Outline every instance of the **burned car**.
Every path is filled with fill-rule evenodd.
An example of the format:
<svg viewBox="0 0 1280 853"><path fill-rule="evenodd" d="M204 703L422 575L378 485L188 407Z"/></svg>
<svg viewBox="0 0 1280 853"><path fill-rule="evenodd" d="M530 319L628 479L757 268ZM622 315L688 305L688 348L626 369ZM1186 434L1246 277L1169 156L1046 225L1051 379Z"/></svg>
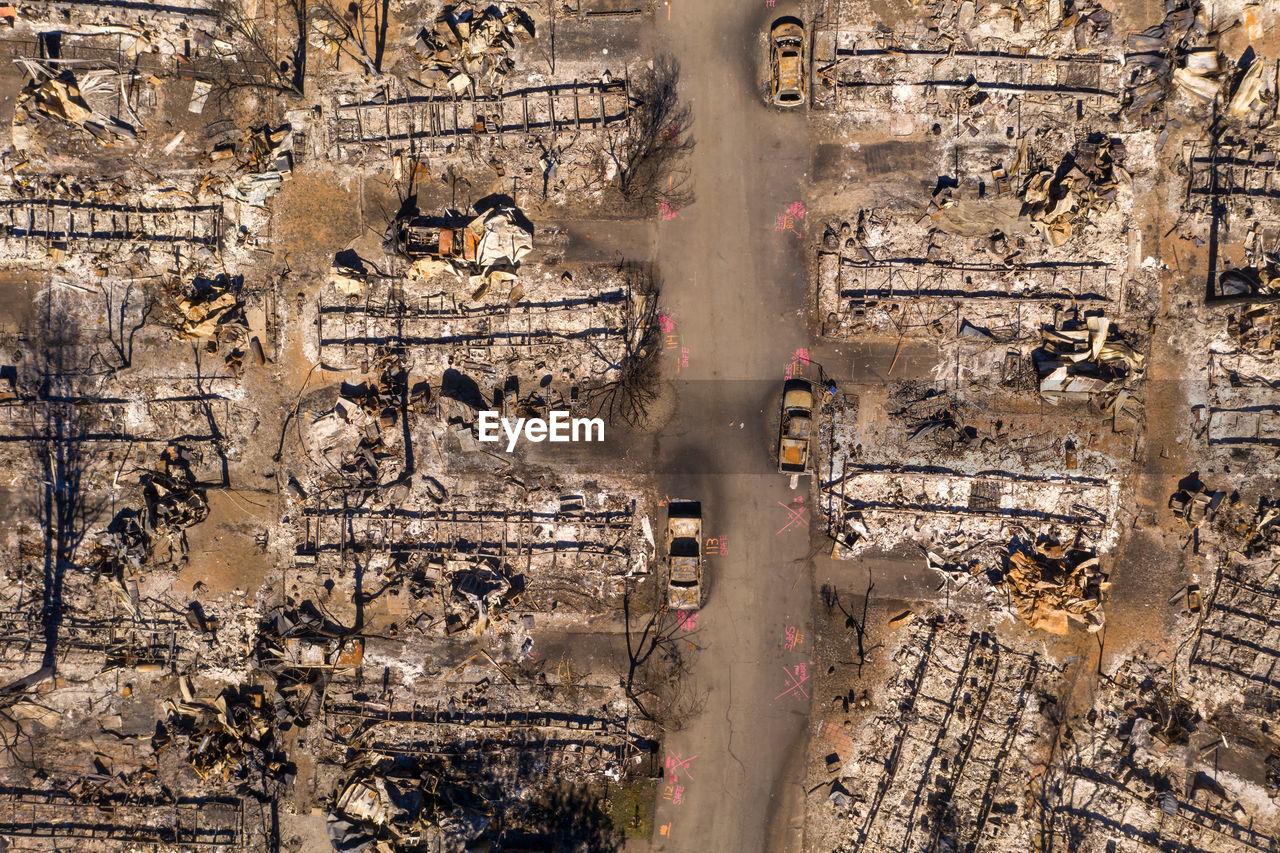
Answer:
<svg viewBox="0 0 1280 853"><path fill-rule="evenodd" d="M427 216L416 216L398 221L395 237L395 247L397 252L407 258L431 257L447 260L475 261L478 238L463 223L454 227Z"/></svg>
<svg viewBox="0 0 1280 853"><path fill-rule="evenodd" d="M701 506L697 501L673 501L668 504L668 518L665 537L668 573L668 608L679 610L697 610L702 604L702 570L703 564Z"/></svg>
<svg viewBox="0 0 1280 853"><path fill-rule="evenodd" d="M424 215L414 210L403 213L390 224L383 249L412 261L427 259L446 262L462 273L486 275L497 272L512 279L521 261L532 249L533 227L520 211L512 207L497 206L469 218L455 214L436 216Z"/></svg>
<svg viewBox="0 0 1280 853"><path fill-rule="evenodd" d="M805 74L806 60L804 44L805 34L803 24L795 17L782 17L773 23L769 35L770 101L775 105L788 108L803 105L805 98Z"/></svg>

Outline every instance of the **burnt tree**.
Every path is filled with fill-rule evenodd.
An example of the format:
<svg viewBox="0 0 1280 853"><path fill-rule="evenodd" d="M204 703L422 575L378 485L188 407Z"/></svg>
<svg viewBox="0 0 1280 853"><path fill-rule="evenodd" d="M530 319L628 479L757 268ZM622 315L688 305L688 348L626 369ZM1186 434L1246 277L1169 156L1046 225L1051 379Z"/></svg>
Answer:
<svg viewBox="0 0 1280 853"><path fill-rule="evenodd" d="M586 402L595 415L607 418L611 423L624 422L631 426L644 426L650 405L657 399L660 388L660 371L659 358L661 343L658 321L658 299L660 286L649 265L625 262L620 268L626 277L633 304L637 312L626 334L625 351L617 366L616 378L587 392ZM611 359L597 348L596 355L606 362Z"/></svg>
<svg viewBox="0 0 1280 853"><path fill-rule="evenodd" d="M631 81L631 95L636 104L624 133L610 140L610 155L617 166L617 187L624 199L640 208L657 207L664 216L671 215L694 200L688 171L682 163L695 144L692 134L692 109L680 100L678 91L679 63L669 55L663 55L654 60L652 68L646 68Z"/></svg>
<svg viewBox="0 0 1280 853"><path fill-rule="evenodd" d="M20 371L18 388L30 419L30 450L34 466L32 510L41 536L40 554L42 585L40 620L44 641L40 669L1 688L0 693L9 702L55 675L60 631L64 615L63 589L68 575L77 570L79 553L88 527L100 510L86 489L84 479L94 459L89 449L93 430L93 386L98 378L84 367L92 353L80 340L79 331L58 290L47 291L42 327L27 368Z"/></svg>
<svg viewBox="0 0 1280 853"><path fill-rule="evenodd" d="M284 0L273 8L254 15L245 7L245 0L222 0L216 7L218 22L244 51L243 60L233 63L218 61L213 68L203 69L197 65L191 76L204 77L216 93L213 97L222 96L235 89L256 88L299 96L304 94L307 59L307 0Z"/></svg>

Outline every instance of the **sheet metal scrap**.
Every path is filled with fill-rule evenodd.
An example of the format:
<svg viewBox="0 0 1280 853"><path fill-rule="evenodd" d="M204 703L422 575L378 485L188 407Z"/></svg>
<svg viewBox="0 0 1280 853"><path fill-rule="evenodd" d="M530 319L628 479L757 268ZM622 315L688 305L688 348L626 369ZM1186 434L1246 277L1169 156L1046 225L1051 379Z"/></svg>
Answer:
<svg viewBox="0 0 1280 853"><path fill-rule="evenodd" d="M289 784L295 771L283 751L279 750L272 725L265 708L265 698L262 689L247 686L229 687L212 700L198 699L188 678L179 678L180 700L167 700L168 716L151 742L158 755L172 746L184 748L186 759L202 779L235 784L239 789L268 794L281 791Z"/></svg>
<svg viewBox="0 0 1280 853"><path fill-rule="evenodd" d="M1225 110L1225 114L1232 119L1248 122L1265 115L1269 112L1273 115L1280 95L1280 63L1255 58L1246 70L1235 87Z"/></svg>
<svg viewBox="0 0 1280 853"><path fill-rule="evenodd" d="M54 68L35 60L21 59L17 61L31 79L19 95L17 110L17 122L21 123L25 117L33 114L59 120L83 129L100 142L110 143L118 139L136 139L137 132L132 125L96 109L85 97L91 92L109 92L114 99L118 85L121 102L127 107L123 77L115 71L103 69L82 71L79 78L69 70Z"/></svg>
<svg viewBox="0 0 1280 853"><path fill-rule="evenodd" d="M177 308L182 318L178 330L179 338L185 340L216 337L226 326L237 325L245 328L245 320L243 308L235 281L228 276L220 276L215 279L199 279L192 285L190 294L178 301Z"/></svg>
<svg viewBox="0 0 1280 853"><path fill-rule="evenodd" d="M488 88L496 88L515 65L507 53L518 42L528 42L534 38L534 26L527 14L519 8L484 4L460 3L445 8L431 28L422 28L415 45L414 52L424 70L424 82L434 85L444 84L456 94L461 94L477 82Z"/></svg>
<svg viewBox="0 0 1280 853"><path fill-rule="evenodd" d="M354 385L344 382L339 403L348 407L355 406L367 417L376 420L379 429L393 429L399 422L399 412L404 405L407 392L408 372L402 364L402 350L383 348L376 357L377 379Z"/></svg>
<svg viewBox="0 0 1280 853"><path fill-rule="evenodd" d="M1069 619L1085 625L1091 633L1098 631L1104 623L1101 607L1104 594L1110 585L1106 574L1101 571L1099 559L1089 551L1061 545L1053 539L1041 538L1031 550L1011 546L1003 583L1010 593L1019 617L1031 627L1057 634L1067 634Z"/></svg>
<svg viewBox="0 0 1280 853"><path fill-rule="evenodd" d="M1138 33L1129 34L1125 59L1129 74L1126 89L1124 112L1130 116L1141 117L1159 109L1177 85L1199 98L1218 86L1216 53L1197 45L1208 37L1208 24L1199 13L1199 2L1179 2L1171 0L1164 22ZM1175 83L1175 74L1180 75Z"/></svg>
<svg viewBox="0 0 1280 853"><path fill-rule="evenodd" d="M1134 345L1122 339L1109 319L1099 314L1086 317L1083 325L1078 321L1071 321L1058 329L1048 328L1043 331L1043 346L1033 354L1040 377L1040 393L1047 400L1055 404L1065 399L1088 399L1123 388L1128 382L1141 376L1146 359Z"/></svg>
<svg viewBox="0 0 1280 853"><path fill-rule="evenodd" d="M476 809L462 804L485 802L473 792L442 781L438 775L419 765L407 765L402 761L397 764L366 762L349 780L331 806L328 819L328 833L336 850L376 850L391 853L402 850L471 850L489 826L490 818Z"/></svg>
<svg viewBox="0 0 1280 853"><path fill-rule="evenodd" d="M1219 298L1258 295L1270 297L1280 294L1280 257L1269 257L1260 266L1228 269L1224 271L1217 277L1214 295Z"/></svg>
<svg viewBox="0 0 1280 853"><path fill-rule="evenodd" d="M1062 30L1070 29L1073 33L1076 45L1081 48L1087 45L1110 45L1114 34L1113 16L1109 10L1095 0L1080 4L1066 16L1057 29Z"/></svg>
<svg viewBox="0 0 1280 853"><path fill-rule="evenodd" d="M1176 85L1198 102L1209 103L1216 98L1222 85L1223 68L1220 55L1216 49L1209 47L1202 47L1186 51L1179 61L1179 66L1173 71L1173 80Z"/></svg>
<svg viewBox="0 0 1280 853"><path fill-rule="evenodd" d="M976 438L976 431L973 427L960 425L955 418L955 413L949 410L941 410L932 417L920 420L913 424L907 441L913 441L927 436L942 444L951 445L958 443L968 443Z"/></svg>
<svg viewBox="0 0 1280 853"><path fill-rule="evenodd" d="M1055 248L1067 243L1089 219L1115 206L1119 181L1129 179L1120 162L1124 150L1108 139L1092 150L1092 156L1083 150L1079 159L1068 155L1055 167L1044 164L1027 172L1028 176L1022 188L1023 212L1030 216L1031 224ZM1020 166L1029 165L1036 160L1034 153L1023 148L1018 157Z"/></svg>

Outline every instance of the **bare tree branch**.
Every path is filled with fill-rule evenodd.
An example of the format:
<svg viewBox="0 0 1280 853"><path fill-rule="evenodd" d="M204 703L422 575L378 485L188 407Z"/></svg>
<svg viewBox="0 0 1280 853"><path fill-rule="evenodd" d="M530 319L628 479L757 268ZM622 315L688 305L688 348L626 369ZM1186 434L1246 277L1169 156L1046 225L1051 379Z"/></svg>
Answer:
<svg viewBox="0 0 1280 853"><path fill-rule="evenodd" d="M144 295L137 322L126 329L127 322L130 312L134 287L133 282L128 282L117 301L115 287L104 285L102 289L107 317L107 337L116 355L118 363L112 364L110 360L106 360L112 370L122 370L131 366L134 341L136 335L146 324L155 304L153 299Z"/></svg>
<svg viewBox="0 0 1280 853"><path fill-rule="evenodd" d="M632 332L626 337L626 350L614 380L589 391L586 401L596 415L606 417L612 422L622 421L632 426L642 425L647 419L648 408L658 396L660 373L658 363L660 348L659 330L657 322L659 285L650 266L626 262L622 269L627 278L633 301L640 309L631 326ZM609 361L602 353L597 353L603 361Z"/></svg>
<svg viewBox="0 0 1280 853"><path fill-rule="evenodd" d="M263 88L300 95L304 93L307 50L307 0L285 0L293 18L250 18L240 0L221 0L217 7L219 23L237 38L237 44L245 48L246 55L243 61L248 69L239 74L229 62L208 80L224 92L239 88ZM287 33L287 42L282 50L278 29L279 23L293 23L292 31ZM255 68L264 73L254 74Z"/></svg>
<svg viewBox="0 0 1280 853"><path fill-rule="evenodd" d="M688 172L682 165L683 159L693 147L691 108L680 101L678 91L679 63L669 55L663 55L631 82L631 93L637 104L628 124L627 132L610 140L610 153L618 167L617 187L626 200L640 207L663 206L672 213L694 200Z"/></svg>
<svg viewBox="0 0 1280 853"><path fill-rule="evenodd" d="M351 0L342 9L329 0L315 0L312 6L312 14L317 21L323 21L333 25L343 37L338 43L339 48L360 61L369 75L376 76L381 75L381 61L386 30L386 17L385 10L380 16L377 4L373 2L376 34L373 56L365 44L361 21L365 14L363 3Z"/></svg>

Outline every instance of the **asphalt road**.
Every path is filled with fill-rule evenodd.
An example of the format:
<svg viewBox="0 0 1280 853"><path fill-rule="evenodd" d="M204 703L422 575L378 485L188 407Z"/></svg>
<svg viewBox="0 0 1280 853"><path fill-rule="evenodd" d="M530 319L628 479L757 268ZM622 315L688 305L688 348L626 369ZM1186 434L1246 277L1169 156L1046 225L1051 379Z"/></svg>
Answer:
<svg viewBox="0 0 1280 853"><path fill-rule="evenodd" d="M796 351L810 347L804 321L805 280L801 251L804 219L795 214L781 231L778 218L801 200L808 155L804 112L785 113L765 106L758 82L764 28L783 11L736 0L675 0L657 12L658 49L671 52L681 64L680 90L693 109L696 145L689 159L696 201L659 226L655 253L663 279L662 306L675 322L673 348L663 352L666 374L675 381L675 410L653 446L659 486L671 497L703 501L705 537L725 539L725 553L708 555L709 596L697 617L689 685L706 704L663 744L671 765L658 802L655 851L798 851L803 812L802 777L811 674L806 670L812 581L807 564L811 495L807 478L793 491L770 457L779 394L787 366ZM790 627L802 636L793 649L784 642Z"/></svg>

